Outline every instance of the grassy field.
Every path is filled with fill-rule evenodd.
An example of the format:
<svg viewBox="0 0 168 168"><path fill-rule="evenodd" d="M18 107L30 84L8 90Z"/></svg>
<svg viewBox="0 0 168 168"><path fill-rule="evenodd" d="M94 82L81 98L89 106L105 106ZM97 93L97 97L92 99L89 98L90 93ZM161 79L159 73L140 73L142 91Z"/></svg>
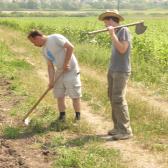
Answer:
<svg viewBox="0 0 168 168"><path fill-rule="evenodd" d="M10 89L14 97L21 97L21 102L9 111L9 116L16 120L21 119L24 114L43 91L47 84L39 77L37 70L40 66L45 68L45 62L41 61L39 50L32 47L27 41L26 36L26 32L33 28L38 28L47 34L54 33L61 33L68 37L75 45L75 52L79 62L87 68L97 72L97 76L101 78L100 73L105 74L110 56L111 44L107 34L103 34L93 37L88 37L85 32L96 29L103 28L103 25L97 21L95 17L76 18L59 17L61 18L0 18L1 29L5 30L7 34L1 33L4 39L0 41L0 75L1 79L10 81ZM53 167L72 167L87 168L98 167L121 168L127 167L122 160L121 154L118 150L111 148L109 149L102 146L104 142L96 136L86 136L94 133L93 128L84 120L78 125L74 125L73 120L73 111L71 106L68 111L69 116L66 123L62 124L54 122L57 115L55 111L55 102L49 94L36 110L36 114L33 118L30 127L26 128L19 127L15 124L6 123L1 126L0 135L8 139L18 139L32 134L37 136L38 142L36 145L42 147L45 142L38 139L44 139L51 132L55 132L47 143L47 149L56 153L59 155L54 156L54 160ZM140 83L147 88L152 90L154 95L160 95L167 99L168 87L168 61L167 57L168 53L167 30L166 24L168 21L162 18L156 19L149 19L144 18L145 22L148 27L147 32L143 35L139 36L135 35L133 27L131 30L133 37L133 43L132 62L133 72L131 78L132 82ZM152 108L144 101L128 95L131 119L136 142L141 145L143 149L146 149L153 153L164 154L166 157L168 153L168 145L166 140L168 135L168 118L162 116L159 110ZM109 103L106 94L106 89L102 90L102 86L106 87L105 77L102 77L103 81L87 73L82 73L83 91L83 101L87 102L93 113L97 115L103 116L106 120L110 121L111 112ZM33 66L26 58L28 58L36 64ZM135 21L137 19L129 19L126 23ZM5 97L6 101L10 100L10 95Z"/></svg>
<svg viewBox="0 0 168 168"><path fill-rule="evenodd" d="M99 15L99 13L104 11L104 9L99 9L95 10L91 9L82 9L79 11L73 11L49 10L26 10L28 11L24 10L20 11L19 10L11 11L2 11L0 12L0 16L5 17L42 17L58 17L62 16L71 17L82 17L95 16ZM136 15L136 18L149 17L167 17L168 15L167 9L163 9L156 8L158 9L139 10L121 9L120 12L123 16L128 17L135 18Z"/></svg>
<svg viewBox="0 0 168 168"><path fill-rule="evenodd" d="M76 48L76 54L81 63L88 64L91 66L99 67L106 70L110 55L111 41L106 33L95 36L89 37L86 32L97 29L103 28L103 24L94 17L76 18L75 17L71 18L60 17L58 18L0 18L0 24L9 26L22 31L27 32L33 28L39 29L47 34L54 33L60 33L66 36L75 44ZM145 22L149 29L144 34L139 36L134 33L134 28L131 28L133 45L132 56L132 80L138 82L142 83L148 87L154 88L156 90L156 94L161 94L167 97L168 89L168 56L167 58L168 52L167 29L166 24L168 20L163 18L153 19L148 19L144 18ZM133 22L137 19L128 19L126 23ZM95 50L92 49L95 48Z"/></svg>
<svg viewBox="0 0 168 168"><path fill-rule="evenodd" d="M88 167L111 168L125 168L122 163L120 153L118 150L112 149L108 149L102 146L103 141L94 135L88 136L93 133L92 129L86 121L82 121L78 124L74 124L73 119L73 112L71 107L69 108L67 121L64 123L56 122L57 115L56 111L55 102L50 94L46 97L44 101L40 104L36 110L36 115L32 119L31 124L27 127L23 127L20 123L23 116L28 110L33 103L39 96L39 94L43 92L46 87L46 83L39 77L37 78L38 75L36 71L36 67L33 66L24 59L24 57L19 55L11 50L8 45L13 44L13 41L10 41L7 45L4 41L0 41L0 47L1 51L0 56L0 77L1 81L8 81L10 87L5 92L10 91L10 94L6 95L4 100L3 98L4 105L8 106L3 108L9 108L10 102L16 100L19 96L19 103L15 104L11 109L5 116L6 120L0 126L0 136L8 140L15 140L29 137L34 135L36 138L36 142L28 145L31 148L36 148L43 149L44 147L53 154L52 160L54 161L51 167L60 168L73 167L84 168ZM3 114L0 110L0 118L2 119ZM52 132L52 137L48 139L48 138ZM47 139L47 142L46 142L40 139ZM8 118L12 118L12 122L7 122L11 119ZM0 104L2 101L2 97L0 97ZM20 42L23 46L22 40ZM16 46L20 43L18 42ZM3 92L1 94L3 97ZM6 166L8 163L6 161Z"/></svg>
<svg viewBox="0 0 168 168"><path fill-rule="evenodd" d="M24 18L18 19L14 18L12 19L2 18L0 21L2 24L10 26L18 30L25 32L33 28L37 28L41 30L47 34L54 33L61 33L68 37L72 42L76 44L76 48L75 52L80 62L90 66L105 70L107 69L107 66L110 55L110 47L111 45L110 40L106 34L99 35L95 37L89 37L84 33L90 30L102 28L103 26L100 22L96 21L96 18L90 17L88 18L28 18ZM138 36L133 33L133 29L131 29L133 36L133 41L132 64L133 69L132 80L138 81L149 87L150 86L154 88L156 92L155 94L162 94L167 95L168 87L168 79L167 75L168 69L168 61L167 56L168 52L167 48L168 44L166 36L167 31L167 27L165 25L165 20L161 19L152 20L148 19L144 21L148 27L147 31L144 35ZM135 21L131 19L127 22ZM80 24L76 25L77 22L80 22ZM165 32L164 36L161 32ZM155 26L157 23L157 27Z"/></svg>

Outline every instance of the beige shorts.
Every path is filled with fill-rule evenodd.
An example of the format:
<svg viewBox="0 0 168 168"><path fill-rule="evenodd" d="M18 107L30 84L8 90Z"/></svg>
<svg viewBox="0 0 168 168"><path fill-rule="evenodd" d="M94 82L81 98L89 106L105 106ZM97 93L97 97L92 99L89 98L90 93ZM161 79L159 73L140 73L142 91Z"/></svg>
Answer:
<svg viewBox="0 0 168 168"><path fill-rule="evenodd" d="M73 99L80 98L82 94L81 93L81 86L80 73L75 71L69 71L71 72L67 72L61 75L57 81L53 89L53 93L55 98L61 98L67 96L68 96ZM59 72L57 72L56 74L56 78L58 76Z"/></svg>

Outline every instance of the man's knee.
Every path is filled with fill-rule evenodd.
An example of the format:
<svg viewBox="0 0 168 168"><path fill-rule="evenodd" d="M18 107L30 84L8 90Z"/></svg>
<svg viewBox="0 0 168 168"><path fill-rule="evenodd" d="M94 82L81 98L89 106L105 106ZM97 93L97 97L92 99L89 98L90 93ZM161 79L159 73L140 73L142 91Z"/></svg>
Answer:
<svg viewBox="0 0 168 168"><path fill-rule="evenodd" d="M112 104L124 104L126 101L124 97L122 96L112 96L111 99Z"/></svg>

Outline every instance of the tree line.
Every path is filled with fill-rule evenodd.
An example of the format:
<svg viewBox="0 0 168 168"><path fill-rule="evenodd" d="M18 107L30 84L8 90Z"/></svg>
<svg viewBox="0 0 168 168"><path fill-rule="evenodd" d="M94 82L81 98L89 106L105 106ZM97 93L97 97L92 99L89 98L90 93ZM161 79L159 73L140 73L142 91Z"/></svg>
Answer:
<svg viewBox="0 0 168 168"><path fill-rule="evenodd" d="M61 10L71 10L90 9L113 9L118 7L118 6L123 9L131 9L140 10L150 8L154 8L158 7L163 8L168 8L168 1L166 0L153 0L149 1L143 0L123 0L125 1L119 0L25 0L21 1L13 0L12 2L2 1L0 1L0 10L17 10L32 9L36 10L39 9L50 10L54 9Z"/></svg>

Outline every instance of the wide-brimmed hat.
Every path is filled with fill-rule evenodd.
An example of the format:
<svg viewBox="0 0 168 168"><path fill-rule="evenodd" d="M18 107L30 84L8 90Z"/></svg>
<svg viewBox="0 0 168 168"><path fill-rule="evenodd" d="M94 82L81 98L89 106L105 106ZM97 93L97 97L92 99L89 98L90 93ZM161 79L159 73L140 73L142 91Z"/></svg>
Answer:
<svg viewBox="0 0 168 168"><path fill-rule="evenodd" d="M107 11L99 15L99 20L103 21L106 17L115 17L119 19L120 21L124 21L124 19L119 13L117 10L110 10L112 11L108 10Z"/></svg>

